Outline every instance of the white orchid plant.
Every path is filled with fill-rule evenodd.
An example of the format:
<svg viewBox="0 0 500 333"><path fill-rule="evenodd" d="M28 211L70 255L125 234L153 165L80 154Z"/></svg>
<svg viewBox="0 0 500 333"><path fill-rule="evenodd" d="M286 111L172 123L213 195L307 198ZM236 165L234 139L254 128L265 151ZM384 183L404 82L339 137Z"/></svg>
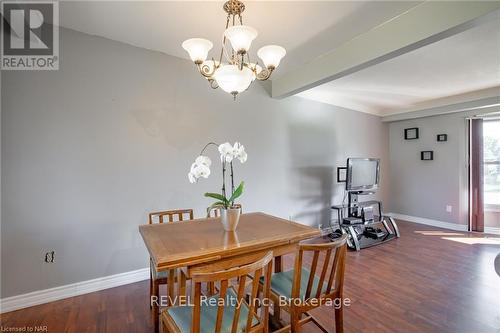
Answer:
<svg viewBox="0 0 500 333"><path fill-rule="evenodd" d="M243 145L237 142L233 145L227 142L219 145L210 141L202 150L200 154L192 165L189 173L188 174L188 178L191 183L196 183L201 178L208 178L211 173L210 168L212 163L209 157L203 155L206 149L212 145L217 147L220 154L220 158L222 166L222 189L221 193L208 192L204 196L218 200L210 206L209 209L218 206L227 209L234 207L234 201L242 195L244 187L244 182L241 182L236 189L234 183L233 161L238 160L242 163L245 163L247 159L247 154ZM229 197L226 192L226 170L229 165L230 170L231 186L231 192Z"/></svg>

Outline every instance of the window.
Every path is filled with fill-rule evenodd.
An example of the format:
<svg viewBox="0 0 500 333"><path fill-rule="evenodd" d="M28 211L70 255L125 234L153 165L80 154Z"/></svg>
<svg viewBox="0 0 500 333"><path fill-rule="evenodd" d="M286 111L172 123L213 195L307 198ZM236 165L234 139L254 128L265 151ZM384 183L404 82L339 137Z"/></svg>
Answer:
<svg viewBox="0 0 500 333"><path fill-rule="evenodd" d="M483 126L484 164L484 201L486 210L500 210L500 120L495 120L491 121L484 121Z"/></svg>

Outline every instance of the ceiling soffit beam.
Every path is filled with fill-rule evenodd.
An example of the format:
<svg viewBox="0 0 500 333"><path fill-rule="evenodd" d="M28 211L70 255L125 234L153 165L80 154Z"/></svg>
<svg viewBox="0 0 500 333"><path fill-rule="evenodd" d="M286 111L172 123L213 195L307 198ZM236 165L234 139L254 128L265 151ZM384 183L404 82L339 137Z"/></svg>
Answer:
<svg viewBox="0 0 500 333"><path fill-rule="evenodd" d="M404 119L417 118L427 116L435 116L448 113L459 112L466 110L489 108L495 106L500 106L500 86L493 87L435 99L414 104L412 107L396 112L390 112L386 113L382 109L380 116L382 116L382 121L392 121Z"/></svg>
<svg viewBox="0 0 500 333"><path fill-rule="evenodd" d="M353 73L451 36L469 29L482 23L500 16L500 1L452 1L427 1L376 27L365 33L358 36L335 49L295 70L291 71L272 81L272 98L282 98L290 96Z"/></svg>
<svg viewBox="0 0 500 333"><path fill-rule="evenodd" d="M500 107L500 96L495 96L493 97L488 97L470 101L454 104L415 111L391 115L385 116L382 117L382 122L390 122L421 118L424 117L436 116L467 111L478 110L482 110L494 107ZM498 108L494 110L498 110Z"/></svg>

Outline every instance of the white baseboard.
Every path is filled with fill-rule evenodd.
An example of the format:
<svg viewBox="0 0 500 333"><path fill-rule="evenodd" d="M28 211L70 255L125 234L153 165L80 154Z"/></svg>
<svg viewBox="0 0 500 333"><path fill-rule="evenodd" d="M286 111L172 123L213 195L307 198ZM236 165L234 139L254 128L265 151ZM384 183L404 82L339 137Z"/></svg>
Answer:
<svg viewBox="0 0 500 333"><path fill-rule="evenodd" d="M54 301L106 289L149 279L149 267L137 270L103 277L62 286L23 294L1 299L0 302L0 313L3 313Z"/></svg>
<svg viewBox="0 0 500 333"><path fill-rule="evenodd" d="M500 228L498 227L485 227L484 230L485 233L487 233L500 234Z"/></svg>
<svg viewBox="0 0 500 333"><path fill-rule="evenodd" d="M401 214L397 213L388 213L388 215L394 218L416 223L433 226L452 230L461 231L468 231L468 226L466 225L452 223L435 220L424 218L406 215Z"/></svg>

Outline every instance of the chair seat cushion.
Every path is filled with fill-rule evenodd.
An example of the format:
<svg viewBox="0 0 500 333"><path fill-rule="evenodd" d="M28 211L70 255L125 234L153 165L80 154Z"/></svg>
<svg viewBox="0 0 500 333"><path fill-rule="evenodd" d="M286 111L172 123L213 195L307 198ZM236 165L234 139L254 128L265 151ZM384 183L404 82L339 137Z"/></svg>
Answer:
<svg viewBox="0 0 500 333"><path fill-rule="evenodd" d="M285 297L289 299L291 298L294 274L294 269L287 271L273 274L271 280L271 288L273 292L277 294ZM302 268L301 272L301 276L300 291L299 296L303 301L304 299L310 274L309 270ZM310 297L314 297L316 293L320 279L316 276L314 276L312 288ZM327 280L323 284L322 293L325 293L327 288ZM261 277L260 282L264 283L263 277Z"/></svg>
<svg viewBox="0 0 500 333"><path fill-rule="evenodd" d="M217 303L218 295L214 295L214 296L201 300L200 321L200 332L212 333L215 332L215 327L217 316ZM166 310L181 332L190 333L191 330L193 306L178 306L169 308ZM230 333L237 304L237 295L232 287L227 289L226 299L223 317L223 321L221 327L221 333ZM237 332L243 332L245 331L248 312L249 308L246 303L242 303ZM256 326L260 321L254 316L252 323L252 327ZM213 299L211 304L210 299Z"/></svg>

